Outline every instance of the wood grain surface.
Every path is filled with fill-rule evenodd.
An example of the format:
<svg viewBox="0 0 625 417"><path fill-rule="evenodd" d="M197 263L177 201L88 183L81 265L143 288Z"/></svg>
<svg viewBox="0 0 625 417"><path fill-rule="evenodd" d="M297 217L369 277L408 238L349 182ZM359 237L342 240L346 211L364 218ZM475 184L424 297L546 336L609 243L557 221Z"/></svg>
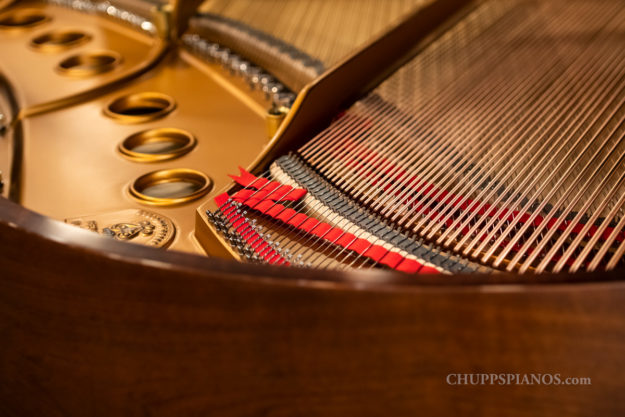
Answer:
<svg viewBox="0 0 625 417"><path fill-rule="evenodd" d="M625 290L617 274L578 278L572 283L472 285L467 277L407 277L391 273L338 274L320 279L321 272L273 268L259 268L114 242L31 213L5 200L0 200L0 416L321 416L621 416L625 411L622 398L625 364ZM558 373L565 377L590 377L592 386L503 385L448 385L445 378L451 373Z"/></svg>

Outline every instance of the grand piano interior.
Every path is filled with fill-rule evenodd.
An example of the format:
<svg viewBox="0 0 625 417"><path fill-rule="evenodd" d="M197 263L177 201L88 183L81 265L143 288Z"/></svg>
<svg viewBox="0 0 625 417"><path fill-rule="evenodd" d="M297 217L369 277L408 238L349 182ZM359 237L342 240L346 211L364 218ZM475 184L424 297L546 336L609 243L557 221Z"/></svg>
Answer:
<svg viewBox="0 0 625 417"><path fill-rule="evenodd" d="M625 341L623 272L625 262L625 2L613 0L0 0L0 329L0 415L97 415L352 416L407 415L621 416Z"/></svg>

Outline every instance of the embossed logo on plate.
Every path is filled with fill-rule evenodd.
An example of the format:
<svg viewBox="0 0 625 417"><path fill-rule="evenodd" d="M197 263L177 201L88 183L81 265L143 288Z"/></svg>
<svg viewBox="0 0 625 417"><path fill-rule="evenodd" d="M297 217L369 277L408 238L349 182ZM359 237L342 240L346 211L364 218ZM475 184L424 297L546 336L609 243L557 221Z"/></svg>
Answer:
<svg viewBox="0 0 625 417"><path fill-rule="evenodd" d="M157 247L167 247L171 242L175 234L175 227L171 221L166 217L156 213L144 210L125 210L108 213L98 214L65 219L66 223L110 237L117 240L126 241Z"/></svg>

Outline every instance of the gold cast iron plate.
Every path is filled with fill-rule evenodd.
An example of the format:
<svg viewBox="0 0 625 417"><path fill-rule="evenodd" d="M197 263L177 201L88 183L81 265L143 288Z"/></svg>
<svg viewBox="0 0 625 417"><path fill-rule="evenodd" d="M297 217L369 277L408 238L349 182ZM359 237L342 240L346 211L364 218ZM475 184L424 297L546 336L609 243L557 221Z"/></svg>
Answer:
<svg viewBox="0 0 625 417"><path fill-rule="evenodd" d="M163 248L168 247L172 241L175 235L175 227L172 221L168 218L162 215L152 212L144 210L129 209L125 210L65 219L66 223L86 229L117 240L125 241Z"/></svg>

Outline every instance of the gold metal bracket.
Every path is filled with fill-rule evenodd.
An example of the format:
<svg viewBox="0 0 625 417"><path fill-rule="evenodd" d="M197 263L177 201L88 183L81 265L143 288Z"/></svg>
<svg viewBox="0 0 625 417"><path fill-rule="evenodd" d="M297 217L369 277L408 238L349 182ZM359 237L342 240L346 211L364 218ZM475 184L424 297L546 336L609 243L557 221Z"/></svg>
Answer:
<svg viewBox="0 0 625 417"><path fill-rule="evenodd" d="M267 131L269 139L273 138L278 131L281 125L289 111L289 109L285 107L274 107L267 111L266 119L267 123Z"/></svg>

